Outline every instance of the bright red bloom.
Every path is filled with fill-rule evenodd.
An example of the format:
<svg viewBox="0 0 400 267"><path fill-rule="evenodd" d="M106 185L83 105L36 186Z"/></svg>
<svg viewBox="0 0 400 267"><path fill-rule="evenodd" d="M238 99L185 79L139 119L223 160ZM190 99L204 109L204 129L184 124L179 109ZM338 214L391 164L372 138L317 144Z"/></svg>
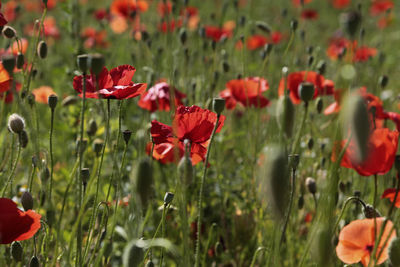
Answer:
<svg viewBox="0 0 400 267"><path fill-rule="evenodd" d="M173 19L172 19L168 21L168 23L167 25L167 21L162 21L158 26L159 30L164 33L171 32L172 32L177 28L181 27L182 25L182 20L180 19L177 21Z"/></svg>
<svg viewBox="0 0 400 267"><path fill-rule="evenodd" d="M387 10L392 9L394 8L394 4L393 1L389 0L374 0L370 8L370 13L372 16L376 16L380 14L385 13Z"/></svg>
<svg viewBox="0 0 400 267"><path fill-rule="evenodd" d="M325 84L325 78L321 75L315 72L311 71L303 71L299 72L293 72L288 75L286 83L283 78L281 79L278 90L279 96L284 95L285 86L290 91L289 95L293 103L296 104L302 103L299 94L299 87L301 83L306 81L312 83L315 87L315 91L313 99L315 99L319 95L327 94L324 92L328 90L325 89L325 85L327 85L329 89L329 92L333 91L331 87L333 86L332 80Z"/></svg>
<svg viewBox="0 0 400 267"><path fill-rule="evenodd" d="M348 39L339 37L340 38L332 38L326 52L329 58L335 60L344 53L345 50L347 50L346 57L347 61L356 62L363 62L368 60L373 57L377 54L377 49L365 46L358 47L357 41L352 42Z"/></svg>
<svg viewBox="0 0 400 267"><path fill-rule="evenodd" d="M209 142L214 126L217 120L217 114L206 109L203 109L197 106L185 107L184 105L177 108L173 122L172 127L159 122L155 120L152 121L151 131L152 139L154 144L153 157L163 163L176 162L184 153L184 140L187 139L190 141L190 156L194 165L204 160L206 155ZM224 123L225 117L221 115L216 132L220 131ZM179 158L175 158L176 154Z"/></svg>
<svg viewBox="0 0 400 267"><path fill-rule="evenodd" d="M363 62L368 60L372 57L374 57L377 53L377 49L375 48L371 48L366 46L362 46L360 47L355 49L355 54L353 60L355 62Z"/></svg>
<svg viewBox="0 0 400 267"><path fill-rule="evenodd" d="M110 44L105 40L108 33L104 30L97 31L95 28L90 27L86 27L83 31L82 36L85 40L83 45L87 48L99 47L100 48L107 48Z"/></svg>
<svg viewBox="0 0 400 267"><path fill-rule="evenodd" d="M271 35L271 40L273 44L277 44L281 42L281 40L283 40L285 36L285 35L280 32L276 31L274 32L272 32Z"/></svg>
<svg viewBox="0 0 400 267"><path fill-rule="evenodd" d="M375 228L375 219L365 219L352 221L342 229L339 235L339 242L336 248L336 254L341 261L347 264L354 264L361 261L364 266L369 266L375 242L375 232L380 233L385 218L381 217L376 218L376 231ZM377 262L373 262L372 266L379 265L388 259L388 249L390 242L396 237L396 233L394 230L390 235L390 231L393 226L392 222L388 220L379 243L377 251L378 253L382 252ZM386 239L388 242L384 243ZM378 255L375 255L376 258Z"/></svg>
<svg viewBox="0 0 400 267"><path fill-rule="evenodd" d="M310 20L314 20L318 19L319 15L317 11L312 9L306 9L301 12L301 18Z"/></svg>
<svg viewBox="0 0 400 267"><path fill-rule="evenodd" d="M96 10L95 10L93 14L95 18L95 19L100 21L104 19L106 20L110 20L110 15L108 11L106 11L108 10L104 8L100 8Z"/></svg>
<svg viewBox="0 0 400 267"><path fill-rule="evenodd" d="M34 236L41 226L40 221L41 215L31 210L25 212L17 208L17 204L10 199L6 198L0 198L0 244L8 244L14 241L20 241L28 239Z"/></svg>
<svg viewBox="0 0 400 267"><path fill-rule="evenodd" d="M165 82L158 82L147 91L142 94L138 104L142 108L148 110L152 112L159 110L160 111L170 111L170 85ZM182 105L182 99L187 96L174 88L174 94L175 106L179 106Z"/></svg>
<svg viewBox="0 0 400 267"><path fill-rule="evenodd" d="M333 60L335 60L344 53L345 49L349 49L350 45L350 41L348 39L344 38L334 38L330 40L330 43L328 47L326 52L329 58L330 58Z"/></svg>
<svg viewBox="0 0 400 267"><path fill-rule="evenodd" d="M366 158L363 162L359 163L352 162L352 159L357 158L353 155L356 151L354 142L350 141L343 158L341 162L341 166L354 169L362 176L381 175L387 173L391 169L395 159L398 143L399 131L391 131L386 128L379 128L373 130L370 135L368 143L368 153ZM337 156L335 153L336 149L334 149L334 153L332 155L332 161L336 161ZM343 147L347 140L343 140L340 147Z"/></svg>
<svg viewBox="0 0 400 267"><path fill-rule="evenodd" d="M224 28L222 28L215 26L205 26L205 33L206 37L213 39L216 42L220 41L221 39L225 37L227 38L231 37L232 33L232 31Z"/></svg>
<svg viewBox="0 0 400 267"><path fill-rule="evenodd" d="M396 195L396 188L387 188L383 193L381 197L382 199L387 198L393 203L394 200ZM400 190L397 194L395 205L395 207L400 208Z"/></svg>
<svg viewBox="0 0 400 267"><path fill-rule="evenodd" d="M144 12L148 10L148 3L145 1L137 0L114 0L111 5L110 9L111 13L112 14L124 17L125 18L130 18L131 14L135 12Z"/></svg>
<svg viewBox="0 0 400 267"><path fill-rule="evenodd" d="M104 67L100 74L98 76L98 85L99 91L96 90L96 78L94 74L86 75L86 98L99 98L99 95L101 98L120 99L126 99L130 98L135 97L141 94L145 91L147 85L143 83L133 83L132 78L136 70L133 66L127 65L121 65L121 66L114 68L109 71ZM73 87L80 95L82 98L83 84L83 75L75 76L73 80Z"/></svg>
<svg viewBox="0 0 400 267"><path fill-rule="evenodd" d="M269 104L269 100L261 94L268 90L269 86L268 82L264 79L259 77L249 77L244 79L232 80L226 83L226 89L220 92L220 96L226 100L226 105L227 109L234 109L238 102L245 107L251 106L258 107L264 107Z"/></svg>

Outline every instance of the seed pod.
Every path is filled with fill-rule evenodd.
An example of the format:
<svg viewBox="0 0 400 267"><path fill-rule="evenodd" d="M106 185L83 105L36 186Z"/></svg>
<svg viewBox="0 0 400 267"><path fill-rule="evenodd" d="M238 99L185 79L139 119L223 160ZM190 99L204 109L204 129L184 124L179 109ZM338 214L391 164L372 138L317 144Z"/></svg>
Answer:
<svg viewBox="0 0 400 267"><path fill-rule="evenodd" d="M8 129L12 132L18 134L19 134L24 130L25 126L25 122L23 118L19 115L15 113L14 113L9 117L8 122Z"/></svg>
<svg viewBox="0 0 400 267"><path fill-rule="evenodd" d="M278 219L283 219L288 202L289 182L288 167L287 156L283 150L279 148L271 148L266 155L266 160L264 172L260 174L263 176L261 182L261 191L262 197L267 197L272 208Z"/></svg>
<svg viewBox="0 0 400 267"><path fill-rule="evenodd" d="M350 161L357 163L364 161L367 155L368 151L368 143L370 131L370 124L369 117L366 105L363 98L356 94L352 94L346 98L343 104L340 114L344 130L342 131L346 134L350 132L352 135L352 141L355 145L355 154L352 153L353 157Z"/></svg>
<svg viewBox="0 0 400 267"><path fill-rule="evenodd" d="M22 148L26 148L28 144L29 140L27 132L24 130L18 135L19 139L19 142Z"/></svg>
<svg viewBox="0 0 400 267"><path fill-rule="evenodd" d="M43 59L47 57L48 49L46 42L42 40L42 41L39 42L37 48L37 53L39 57L39 58Z"/></svg>
<svg viewBox="0 0 400 267"><path fill-rule="evenodd" d="M58 99L57 95L53 94L49 96L48 99L48 104L50 108L50 109L54 110L57 105Z"/></svg>
<svg viewBox="0 0 400 267"><path fill-rule="evenodd" d="M316 193L317 189L315 179L314 179L311 177L307 177L305 183L306 186L309 192L314 195Z"/></svg>
<svg viewBox="0 0 400 267"><path fill-rule="evenodd" d="M103 142L104 144L103 140L99 139L95 139L93 143L93 149L98 157L102 151L103 147Z"/></svg>
<svg viewBox="0 0 400 267"><path fill-rule="evenodd" d="M100 54L90 54L88 60L89 66L93 73L96 75L100 74L105 64L105 60L103 56Z"/></svg>
<svg viewBox="0 0 400 267"><path fill-rule="evenodd" d="M31 261L30 259L29 267L39 267L40 265L39 259L35 256L32 256Z"/></svg>
<svg viewBox="0 0 400 267"><path fill-rule="evenodd" d="M316 109L319 114L321 114L323 107L323 99L320 97L318 97L315 103Z"/></svg>
<svg viewBox="0 0 400 267"><path fill-rule="evenodd" d="M140 161L138 166L137 169L135 179L135 190L138 195L139 195L142 205L143 208L147 207L148 202L152 192L153 180L152 168L150 163L148 159L146 158Z"/></svg>
<svg viewBox="0 0 400 267"><path fill-rule="evenodd" d="M16 60L16 66L18 69L22 69L23 66L25 62L24 59L24 55L22 53L18 52Z"/></svg>
<svg viewBox="0 0 400 267"><path fill-rule="evenodd" d="M365 207L363 207L363 211L364 215L366 218L370 218L381 217L381 215L378 210L374 209L374 207L372 205L368 204L367 203Z"/></svg>
<svg viewBox="0 0 400 267"><path fill-rule="evenodd" d="M27 191L25 191L22 196L21 198L21 202L24 209L26 211L33 209L33 199L31 194Z"/></svg>
<svg viewBox="0 0 400 267"><path fill-rule="evenodd" d="M82 168L81 172L81 176L83 185L87 186L86 185L88 180L89 180L90 176L90 172L89 168Z"/></svg>
<svg viewBox="0 0 400 267"><path fill-rule="evenodd" d="M89 58L87 54L81 54L83 55L78 55L77 58L77 65L79 69L82 73L87 73L88 67L88 58Z"/></svg>
<svg viewBox="0 0 400 267"><path fill-rule="evenodd" d="M393 267L400 267L400 238L398 237L397 237L393 239L389 245L388 251L389 259Z"/></svg>
<svg viewBox="0 0 400 267"><path fill-rule="evenodd" d="M10 55L4 55L2 58L2 64L5 70L7 71L10 76L13 75L13 71L16 63L16 59L15 59L14 55L8 54Z"/></svg>
<svg viewBox="0 0 400 267"><path fill-rule="evenodd" d="M213 107L214 112L216 112L219 116L222 113L225 107L225 99L219 98L214 98L213 101L212 105Z"/></svg>
<svg viewBox="0 0 400 267"><path fill-rule="evenodd" d="M300 98L305 102L308 102L313 99L313 98L315 91L315 87L313 83L306 82L302 82L299 86L299 88L298 89Z"/></svg>
<svg viewBox="0 0 400 267"><path fill-rule="evenodd" d="M149 260L146 264L145 266L148 267L154 267L155 266L153 262L151 261L153 260Z"/></svg>
<svg viewBox="0 0 400 267"><path fill-rule="evenodd" d="M21 261L22 261L23 255L23 248L19 241L13 241L11 245L11 254L14 260L18 262Z"/></svg>
<svg viewBox="0 0 400 267"><path fill-rule="evenodd" d="M137 240L132 240L134 241L129 242L125 248L123 254L123 266L126 267L135 267L140 265L143 260L144 254L143 249L137 245Z"/></svg>
<svg viewBox="0 0 400 267"><path fill-rule="evenodd" d="M2 30L2 34L5 35L3 36L9 39L14 38L16 35L16 31L13 27L9 26L4 26Z"/></svg>
<svg viewBox="0 0 400 267"><path fill-rule="evenodd" d="M356 11L348 11L350 12L342 13L340 17L340 21L347 33L353 38L358 31L359 27L360 27L362 18L360 12Z"/></svg>
<svg viewBox="0 0 400 267"><path fill-rule="evenodd" d="M298 21L295 19L294 19L290 21L290 26L292 31L295 32L297 30L298 26Z"/></svg>
<svg viewBox="0 0 400 267"><path fill-rule="evenodd" d="M280 128L285 134L287 138L291 137L293 133L293 129L295 116L295 108L292 102L288 96L283 96L279 98L277 105L277 114L278 124Z"/></svg>

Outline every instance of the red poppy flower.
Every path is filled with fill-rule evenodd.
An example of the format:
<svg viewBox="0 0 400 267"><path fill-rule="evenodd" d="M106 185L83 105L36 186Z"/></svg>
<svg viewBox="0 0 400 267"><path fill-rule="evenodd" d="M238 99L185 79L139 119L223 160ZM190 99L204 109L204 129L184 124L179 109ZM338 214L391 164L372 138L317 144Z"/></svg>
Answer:
<svg viewBox="0 0 400 267"><path fill-rule="evenodd" d="M180 19L177 21L173 19L172 19L168 21L168 24L167 21L163 21L158 25L158 29L162 32L165 33L169 32L173 32L176 28L178 28L182 26L182 20Z"/></svg>
<svg viewBox="0 0 400 267"><path fill-rule="evenodd" d="M277 44L281 42L285 37L285 35L277 31L273 32L271 34L271 40L273 44Z"/></svg>
<svg viewBox="0 0 400 267"><path fill-rule="evenodd" d="M350 45L350 41L348 39L344 38L332 38L330 41L329 45L326 52L329 58L330 58L333 60L335 60L344 53L345 49L349 49Z"/></svg>
<svg viewBox="0 0 400 267"><path fill-rule="evenodd" d="M20 241L28 239L34 236L41 226L40 221L41 215L31 210L25 212L17 208L17 204L10 199L6 198L0 198L0 244L8 244L14 241Z"/></svg>
<svg viewBox="0 0 400 267"><path fill-rule="evenodd" d="M172 11L172 3L169 1L168 0L165 4L164 1L159 1L157 5L157 11L160 16L163 17L166 15L171 13Z"/></svg>
<svg viewBox="0 0 400 267"><path fill-rule="evenodd" d="M362 176L381 175L385 174L391 169L395 159L395 155L397 150L399 133L398 131L391 131L386 128L379 128L373 130L370 135L368 143L368 153L366 158L362 163L351 162L355 158L354 153L356 153L355 144L351 141L345 152L344 156L341 162L341 166L354 169ZM334 148L332 156L332 161L336 161L337 156ZM343 147L347 140L341 141L341 147Z"/></svg>
<svg viewBox="0 0 400 267"><path fill-rule="evenodd" d="M100 9L95 10L93 14L95 19L100 21L105 19L106 20L110 20L110 16L107 10L108 9L102 8L98 8Z"/></svg>
<svg viewBox="0 0 400 267"><path fill-rule="evenodd" d="M264 47L265 44L268 43L268 38L264 36L260 35L253 35L248 38L246 43L248 51L249 50L256 50L256 49Z"/></svg>
<svg viewBox="0 0 400 267"><path fill-rule="evenodd" d="M228 29L215 26L205 26L205 33L206 37L213 39L216 42L220 41L221 39L225 37L227 38L231 37L232 33L232 31Z"/></svg>
<svg viewBox="0 0 400 267"><path fill-rule="evenodd" d="M314 20L318 19L319 16L317 11L312 9L306 9L301 12L301 18L310 20Z"/></svg>
<svg viewBox="0 0 400 267"><path fill-rule="evenodd" d="M145 1L137 0L114 0L111 5L110 9L111 13L112 14L124 17L125 18L130 18L131 14L135 12L144 12L148 10L148 3Z"/></svg>
<svg viewBox="0 0 400 267"><path fill-rule="evenodd" d="M289 95L293 103L298 105L301 101L298 90L301 83L306 81L312 83L315 87L315 91L313 99L314 99L319 95L323 94L324 91L325 79L322 75L312 71L303 71L299 72L294 72L289 74L285 83L284 79L281 79L278 90L279 96L284 95L285 85L286 83L286 86L290 92ZM329 82L328 86L333 85Z"/></svg>
<svg viewBox="0 0 400 267"><path fill-rule="evenodd" d="M120 99L126 99L130 98L135 97L141 94L145 91L147 85L143 83L133 83L132 78L136 70L133 66L127 65L121 65L121 66L114 68L109 71L104 67L100 74L98 76L98 85L99 91L96 90L96 78L94 74L86 75L86 98L99 98L99 95L101 98ZM75 76L73 80L73 87L80 95L82 98L83 82L83 75L79 76Z"/></svg>
<svg viewBox="0 0 400 267"><path fill-rule="evenodd" d="M0 99L4 101L4 103L8 104L12 103L14 99L14 95L11 90L7 90L9 91L1 92L0 93ZM19 92L20 92L22 85L20 83L16 82L16 91Z"/></svg>
<svg viewBox="0 0 400 267"><path fill-rule="evenodd" d="M351 0L331 0L333 1L332 3L334 8L341 9L346 8L351 2Z"/></svg>
<svg viewBox="0 0 400 267"><path fill-rule="evenodd" d="M372 16L376 16L380 14L385 13L387 10L395 8L394 7L394 5L393 1L387 0L374 0L370 8L370 13Z"/></svg>
<svg viewBox="0 0 400 267"><path fill-rule="evenodd" d="M393 203L396 193L396 188L387 188L383 193L381 197L382 199L387 198ZM400 193L399 191L396 198L395 207L400 208Z"/></svg>
<svg viewBox="0 0 400 267"><path fill-rule="evenodd" d="M165 82L158 82L147 91L142 94L138 104L142 108L148 110L152 112L159 110L160 111L170 111L170 85ZM175 89L174 90L175 107L182 105L182 99L186 97L186 95Z"/></svg>
<svg viewBox="0 0 400 267"><path fill-rule="evenodd" d="M109 43L105 40L108 33L104 30L97 31L95 28L90 27L86 27L83 31L82 36L85 40L83 45L87 48L91 48L95 47L106 48L109 46Z"/></svg>
<svg viewBox="0 0 400 267"><path fill-rule="evenodd" d="M3 26L9 22L7 21L2 13L0 13L0 27ZM0 9L1 7L1 1L0 3Z"/></svg>
<svg viewBox="0 0 400 267"><path fill-rule="evenodd" d="M355 62L363 62L368 60L372 57L374 57L377 53L377 49L368 47L367 46L363 46L355 49L355 54L353 60Z"/></svg>
<svg viewBox="0 0 400 267"><path fill-rule="evenodd" d="M186 107L181 105L176 111L174 119L172 123L173 127L166 125L155 120L152 121L151 131L152 139L154 144L153 157L163 163L172 162L176 162L178 159L174 156L177 154L179 158L183 156L184 152L184 147L183 143L185 139L189 139L191 148L190 155L192 160L192 164L194 165L204 160L206 155L210 137L217 119L217 114L206 109L203 109L197 106ZM224 123L225 117L221 115L216 132L220 131Z"/></svg>
<svg viewBox="0 0 400 267"><path fill-rule="evenodd" d="M238 102L245 107L251 106L258 107L264 107L269 104L269 100L261 94L268 90L269 86L268 82L264 79L259 77L249 77L244 79L232 80L226 83L226 89L220 92L220 96L226 100L226 105L227 109L234 109Z"/></svg>
<svg viewBox="0 0 400 267"><path fill-rule="evenodd" d="M336 254L341 261L347 264L354 264L360 262L365 266L368 266L369 264L375 243L375 219L365 219L352 221L342 229L339 235L339 242L336 248ZM396 233L394 230L391 235L390 232L394 224L389 220L386 225L380 242L378 246L376 257L378 253L381 253L379 258L375 264L380 264L388 259L388 248L391 240L396 237ZM376 232L379 233L385 218L381 217L376 218ZM388 241L384 247L384 243L388 238Z"/></svg>

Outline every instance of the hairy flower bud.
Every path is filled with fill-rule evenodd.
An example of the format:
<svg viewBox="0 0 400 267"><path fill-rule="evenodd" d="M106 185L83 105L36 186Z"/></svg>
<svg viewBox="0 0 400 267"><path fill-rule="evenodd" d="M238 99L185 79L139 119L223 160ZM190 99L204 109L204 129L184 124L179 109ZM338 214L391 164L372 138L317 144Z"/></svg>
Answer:
<svg viewBox="0 0 400 267"><path fill-rule="evenodd" d="M311 177L307 177L305 183L306 186L309 192L314 195L316 193L317 189L315 179L314 179Z"/></svg>
<svg viewBox="0 0 400 267"><path fill-rule="evenodd" d="M2 56L2 64L4 68L8 73L10 76L14 73L13 72L16 62L16 60L14 56L15 55L9 54Z"/></svg>
<svg viewBox="0 0 400 267"><path fill-rule="evenodd" d="M27 191L25 191L22 196L21 198L21 202L23 207L25 211L33 209L33 199L31 194Z"/></svg>
<svg viewBox="0 0 400 267"><path fill-rule="evenodd" d="M25 126L25 122L23 118L19 115L15 113L14 113L9 117L8 122L8 129L12 132L18 134L19 134L24 130Z"/></svg>
<svg viewBox="0 0 400 267"><path fill-rule="evenodd" d="M43 59L47 57L48 49L46 42L42 40L42 41L39 42L37 48L37 53L39 57L39 58Z"/></svg>
<svg viewBox="0 0 400 267"><path fill-rule="evenodd" d="M13 241L11 245L11 254L14 260L18 262L22 261L23 255L23 248L19 241Z"/></svg>
<svg viewBox="0 0 400 267"><path fill-rule="evenodd" d="M2 30L2 34L5 35L3 36L9 39L14 38L16 35L16 31L13 27L9 26L4 26Z"/></svg>

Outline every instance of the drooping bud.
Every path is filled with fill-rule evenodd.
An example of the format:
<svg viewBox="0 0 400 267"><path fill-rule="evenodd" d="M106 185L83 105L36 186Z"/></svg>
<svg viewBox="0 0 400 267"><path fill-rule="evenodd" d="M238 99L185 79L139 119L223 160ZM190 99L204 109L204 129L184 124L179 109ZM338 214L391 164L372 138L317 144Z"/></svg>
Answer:
<svg viewBox="0 0 400 267"><path fill-rule="evenodd" d="M323 99L320 97L318 97L315 103L316 109L319 114L321 114L323 107Z"/></svg>
<svg viewBox="0 0 400 267"><path fill-rule="evenodd" d="M19 142L22 148L26 148L28 144L29 140L27 132L24 130L18 135L19 139Z"/></svg>
<svg viewBox="0 0 400 267"><path fill-rule="evenodd" d="M312 138L310 138L307 143L307 146L309 150L312 150L314 146L314 139Z"/></svg>
<svg viewBox="0 0 400 267"><path fill-rule="evenodd" d="M298 26L298 21L295 19L294 19L290 21L290 26L292 31L295 32L297 30Z"/></svg>
<svg viewBox="0 0 400 267"><path fill-rule="evenodd" d="M18 262L22 261L23 255L23 248L19 241L13 241L11 245L11 254L14 260Z"/></svg>
<svg viewBox="0 0 400 267"><path fill-rule="evenodd" d="M167 192L164 197L164 205L167 205L171 203L174 198L174 194L170 192Z"/></svg>
<svg viewBox="0 0 400 267"><path fill-rule="evenodd" d="M81 172L81 176L83 185L87 186L86 185L88 180L89 180L90 176L90 172L89 168L82 168Z"/></svg>
<svg viewBox="0 0 400 267"><path fill-rule="evenodd" d="M370 132L370 124L368 112L366 105L363 98L357 94L352 94L346 98L343 104L340 114L344 130L343 132L346 134L350 133L352 136L352 141L356 145L354 146L355 152L353 155L352 161L358 163L364 161L367 155L368 151L368 143Z"/></svg>
<svg viewBox="0 0 400 267"><path fill-rule="evenodd" d="M313 98L315 91L315 87L313 83L306 82L302 82L299 86L298 91L299 91L299 95L302 101L307 102L308 102L313 99Z"/></svg>
<svg viewBox="0 0 400 267"><path fill-rule="evenodd" d="M221 114L225 107L225 99L219 98L214 98L212 103L214 112L215 112L219 115Z"/></svg>
<svg viewBox="0 0 400 267"><path fill-rule="evenodd" d="M88 58L89 58L87 54L81 54L83 55L78 55L77 58L77 65L79 69L82 73L87 73L88 67Z"/></svg>
<svg viewBox="0 0 400 267"><path fill-rule="evenodd" d="M18 52L16 60L16 66L18 69L22 69L23 66L25 62L24 57L24 55L20 52Z"/></svg>
<svg viewBox="0 0 400 267"><path fill-rule="evenodd" d="M147 207L148 200L149 200L152 192L153 178L152 168L150 163L148 159L146 158L140 161L137 168L136 173L134 184L136 193L139 195L142 205L143 208Z"/></svg>
<svg viewBox="0 0 400 267"><path fill-rule="evenodd" d="M39 42L37 48L37 53L39 57L39 58L43 59L47 57L48 49L46 42L42 40L42 41Z"/></svg>
<svg viewBox="0 0 400 267"><path fill-rule="evenodd" d="M359 27L360 27L362 18L360 12L356 11L348 11L350 12L342 13L340 17L340 21L347 33L353 38L358 31Z"/></svg>
<svg viewBox="0 0 400 267"><path fill-rule="evenodd" d="M105 64L105 60L103 56L100 54L90 54L88 59L89 66L93 73L96 75L100 74Z"/></svg>
<svg viewBox="0 0 400 267"><path fill-rule="evenodd" d="M400 238L398 237L397 237L393 239L392 240L389 245L388 252L389 259L393 267L400 267Z"/></svg>
<svg viewBox="0 0 400 267"><path fill-rule="evenodd" d="M24 130L25 126L25 122L23 118L19 115L15 113L14 113L9 117L8 122L8 129L12 132L18 134L19 134Z"/></svg>
<svg viewBox="0 0 400 267"><path fill-rule="evenodd" d="M9 39L14 38L16 35L16 31L13 27L9 26L4 26L2 30L2 32L3 36Z"/></svg>
<svg viewBox="0 0 400 267"><path fill-rule="evenodd" d="M364 215L366 218L370 218L381 217L381 215L378 210L374 209L374 207L372 205L368 204L367 203L365 207L363 207L363 211Z"/></svg>
<svg viewBox="0 0 400 267"><path fill-rule="evenodd" d="M50 109L54 110L56 107L58 102L58 98L57 95L53 94L51 94L48 98L48 104L50 108Z"/></svg>
<svg viewBox="0 0 400 267"><path fill-rule="evenodd" d="M29 267L39 267L40 265L39 259L35 256L31 256L33 257L30 259Z"/></svg>
<svg viewBox="0 0 400 267"><path fill-rule="evenodd" d="M311 177L307 177L305 183L306 186L309 192L314 195L316 193L317 189L315 179L314 179Z"/></svg>
<svg viewBox="0 0 400 267"><path fill-rule="evenodd" d="M13 75L13 71L16 63L16 60L14 56L15 55L9 54L2 56L2 64L4 68L8 73L10 76Z"/></svg>
<svg viewBox="0 0 400 267"><path fill-rule="evenodd" d="M33 199L31 194L27 191L25 191L22 196L21 198L21 202L24 209L26 211L33 209Z"/></svg>
<svg viewBox="0 0 400 267"><path fill-rule="evenodd" d="M287 138L291 137L293 133L294 122L295 116L295 108L292 102L288 96L281 96L278 101L277 106L277 114L278 124L280 128L285 134Z"/></svg>

